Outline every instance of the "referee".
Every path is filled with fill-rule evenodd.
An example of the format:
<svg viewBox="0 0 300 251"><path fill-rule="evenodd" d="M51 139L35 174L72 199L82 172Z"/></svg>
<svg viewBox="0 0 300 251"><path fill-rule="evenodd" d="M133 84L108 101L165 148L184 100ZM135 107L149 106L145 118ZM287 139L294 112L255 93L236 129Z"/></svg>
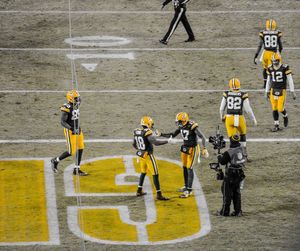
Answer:
<svg viewBox="0 0 300 251"><path fill-rule="evenodd" d="M190 0L165 0L162 5L162 9L170 2L172 1L174 6L175 13L173 18L170 24L170 26L167 32L163 38L164 39L162 39L158 41L166 46L168 42L178 25L180 21L181 21L185 29L188 34L188 39L184 41L186 42L190 42L195 41L195 37L187 18L185 13L186 11L186 3Z"/></svg>

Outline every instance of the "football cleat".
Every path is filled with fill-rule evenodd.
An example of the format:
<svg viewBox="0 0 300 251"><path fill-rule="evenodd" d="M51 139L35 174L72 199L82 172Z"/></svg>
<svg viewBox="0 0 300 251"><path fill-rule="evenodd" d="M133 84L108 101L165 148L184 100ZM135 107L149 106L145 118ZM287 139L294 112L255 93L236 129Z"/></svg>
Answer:
<svg viewBox="0 0 300 251"><path fill-rule="evenodd" d="M143 190L139 191L139 189L136 193L137 198L138 197L146 195L148 193L141 191Z"/></svg>
<svg viewBox="0 0 300 251"><path fill-rule="evenodd" d="M159 42L165 45L169 44L168 43L168 42L162 39L160 40L159 41Z"/></svg>
<svg viewBox="0 0 300 251"><path fill-rule="evenodd" d="M235 211L231 213L230 216L239 217L243 216L243 215L242 211L236 212Z"/></svg>
<svg viewBox="0 0 300 251"><path fill-rule="evenodd" d="M186 191L183 192L180 196L180 198L187 198L191 196L193 192L191 191L186 190Z"/></svg>
<svg viewBox="0 0 300 251"><path fill-rule="evenodd" d="M288 122L288 116L287 115L283 117L284 123L284 127L287 127L288 125L289 120Z"/></svg>
<svg viewBox="0 0 300 251"><path fill-rule="evenodd" d="M195 38L193 37L191 38L189 38L183 42L191 42L195 41Z"/></svg>
<svg viewBox="0 0 300 251"><path fill-rule="evenodd" d="M187 190L186 186L184 186L180 188L179 187L178 192L183 192Z"/></svg>
<svg viewBox="0 0 300 251"><path fill-rule="evenodd" d="M158 200L162 200L165 201L170 199L168 198L163 196L161 192L158 192L157 195L156 199Z"/></svg>
<svg viewBox="0 0 300 251"><path fill-rule="evenodd" d="M73 175L83 176L87 176L89 174L83 171L78 168L74 168L73 171Z"/></svg>
<svg viewBox="0 0 300 251"><path fill-rule="evenodd" d="M279 128L279 125L275 125L274 128L271 129L272 132L276 132L282 129Z"/></svg>
<svg viewBox="0 0 300 251"><path fill-rule="evenodd" d="M58 165L58 160L57 162L56 158L52 158L54 159L51 159L51 167L54 173L57 173L58 171L58 167L57 169Z"/></svg>
<svg viewBox="0 0 300 251"><path fill-rule="evenodd" d="M232 78L231 80L230 78L229 85L230 90L236 91L240 89L241 85L240 81L238 81L240 80L236 78Z"/></svg>

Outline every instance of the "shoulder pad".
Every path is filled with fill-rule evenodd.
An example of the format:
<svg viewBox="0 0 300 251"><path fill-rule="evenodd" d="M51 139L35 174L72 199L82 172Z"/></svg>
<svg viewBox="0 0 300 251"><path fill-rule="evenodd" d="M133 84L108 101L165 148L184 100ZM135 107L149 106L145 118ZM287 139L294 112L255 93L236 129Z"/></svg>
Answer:
<svg viewBox="0 0 300 251"><path fill-rule="evenodd" d="M263 31L261 31L260 33L259 31L259 36L262 37L263 37Z"/></svg>
<svg viewBox="0 0 300 251"><path fill-rule="evenodd" d="M243 93L242 94L242 99L245 99L249 97L247 92Z"/></svg>
<svg viewBox="0 0 300 251"><path fill-rule="evenodd" d="M192 122L191 126L191 130L193 130L198 127L198 124L194 122Z"/></svg>
<svg viewBox="0 0 300 251"><path fill-rule="evenodd" d="M71 108L70 104L66 103L62 106L61 106L60 110L64 112L65 112L69 113L70 112L70 108Z"/></svg>
<svg viewBox="0 0 300 251"><path fill-rule="evenodd" d="M228 91L224 91L226 92L223 92L223 97L227 98L228 94Z"/></svg>
<svg viewBox="0 0 300 251"><path fill-rule="evenodd" d="M153 134L152 130L148 129L147 129L145 133L145 135L146 137L152 135Z"/></svg>

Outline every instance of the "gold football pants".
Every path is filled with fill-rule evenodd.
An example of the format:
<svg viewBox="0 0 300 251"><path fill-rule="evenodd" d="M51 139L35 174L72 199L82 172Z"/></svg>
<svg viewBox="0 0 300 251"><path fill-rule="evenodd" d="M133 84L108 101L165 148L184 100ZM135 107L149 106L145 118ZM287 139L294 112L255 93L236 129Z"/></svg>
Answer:
<svg viewBox="0 0 300 251"><path fill-rule="evenodd" d="M281 96L277 96L273 95L273 89L271 89L270 92L270 101L272 106L272 110L274 111L278 110L278 112L283 112L283 111L285 107L286 92L285 88L283 91Z"/></svg>
<svg viewBox="0 0 300 251"><path fill-rule="evenodd" d="M267 69L269 65L270 66L272 63L272 57L274 53L273 51L265 50L264 50L261 57L261 61L264 69Z"/></svg>
<svg viewBox="0 0 300 251"><path fill-rule="evenodd" d="M237 120L235 125L234 116L236 115L226 115L226 119L225 122L227 133L229 138L234 135L237 134L238 131L240 135L246 135L246 123L245 119L243 115L238 115L238 122Z"/></svg>
<svg viewBox="0 0 300 251"><path fill-rule="evenodd" d="M143 173L147 173L147 171L151 171L149 172L153 175L157 175L158 173L158 168L156 160L153 154L147 154L147 156L143 158L141 157L139 157L141 172Z"/></svg>
<svg viewBox="0 0 300 251"><path fill-rule="evenodd" d="M188 155L187 153L185 153L181 152L181 156L182 164L184 167L193 169L194 166L200 154L200 146L198 145L194 147L190 147Z"/></svg>
<svg viewBox="0 0 300 251"><path fill-rule="evenodd" d="M74 155L78 149L79 150L84 149L84 136L82 130L79 135L73 135L71 130L64 128L64 134L66 139L67 149L68 147L68 152L72 155Z"/></svg>

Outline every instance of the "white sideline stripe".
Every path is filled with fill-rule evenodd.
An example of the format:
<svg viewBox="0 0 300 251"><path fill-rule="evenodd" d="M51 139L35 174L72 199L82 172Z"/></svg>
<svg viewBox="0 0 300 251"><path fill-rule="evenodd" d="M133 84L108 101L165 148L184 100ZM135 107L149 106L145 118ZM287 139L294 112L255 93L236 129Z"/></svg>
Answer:
<svg viewBox="0 0 300 251"><path fill-rule="evenodd" d="M189 89L179 90L181 89L173 90L139 90L133 89L131 90L80 90L80 93L208 93L223 92L226 90L224 89L209 89L205 90L201 89ZM68 91L66 90L0 90L0 93L65 93ZM250 92L264 92L264 89L243 89L243 91ZM295 89L295 91L300 91L300 89Z"/></svg>
<svg viewBox="0 0 300 251"><path fill-rule="evenodd" d="M255 50L258 48L256 47L235 47L213 48L206 47L200 48L187 48L183 47L175 48L166 47L162 48L156 47L154 48L84 48L86 49L74 48L71 50L75 51L80 51L84 52L85 51L192 51L196 52L209 51L242 51ZM69 52L70 50L69 48L0 48L0 51L44 51L48 52L55 51L60 51ZM284 50L300 50L300 47L285 47Z"/></svg>
<svg viewBox="0 0 300 251"><path fill-rule="evenodd" d="M189 11L189 14L230 14L257 13L299 13L300 11L300 10L295 9L293 10L220 10L212 11L208 10L200 11ZM98 11L96 10L92 11L86 10L82 10L84 11L73 11L69 12L72 14L162 14L160 15L168 14L172 14L175 12L171 11L136 11L138 10L124 11L120 10L112 11L106 10L108 11ZM1 10L0 13L3 14L19 14L17 13L24 14L69 14L69 13L68 11L57 11L59 10L51 11L42 11L34 10L30 11L26 10Z"/></svg>
<svg viewBox="0 0 300 251"><path fill-rule="evenodd" d="M66 143L65 139L46 139L30 140L20 139L18 140L0 140L0 144L16 144L35 143ZM260 143L267 142L300 142L300 138L251 138L247 139L247 142L262 142ZM125 139L84 139L85 143L131 143L133 139L129 139L123 138ZM180 139L175 139L173 140L177 143L181 143L183 141Z"/></svg>

